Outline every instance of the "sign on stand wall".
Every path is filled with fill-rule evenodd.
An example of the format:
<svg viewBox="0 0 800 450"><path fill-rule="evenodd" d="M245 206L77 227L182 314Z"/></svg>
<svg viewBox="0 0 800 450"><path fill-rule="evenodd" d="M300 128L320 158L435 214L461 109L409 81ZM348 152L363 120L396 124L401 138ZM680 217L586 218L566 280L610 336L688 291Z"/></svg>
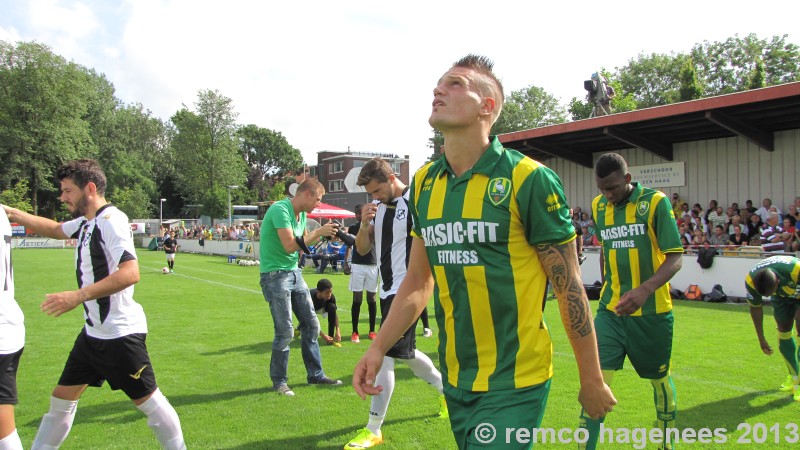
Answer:
<svg viewBox="0 0 800 450"><path fill-rule="evenodd" d="M629 166L629 172L631 173L632 181L638 182L642 185L650 188L673 187L685 186L685 162L676 162L674 163L659 164L640 166Z"/></svg>

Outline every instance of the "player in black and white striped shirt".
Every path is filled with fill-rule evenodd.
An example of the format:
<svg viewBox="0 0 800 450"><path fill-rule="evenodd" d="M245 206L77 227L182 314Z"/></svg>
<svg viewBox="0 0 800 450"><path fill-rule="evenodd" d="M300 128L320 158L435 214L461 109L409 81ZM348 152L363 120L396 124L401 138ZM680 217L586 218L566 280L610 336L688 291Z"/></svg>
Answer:
<svg viewBox="0 0 800 450"><path fill-rule="evenodd" d="M106 379L114 390L121 389L148 418L148 425L166 449L185 449L180 422L176 412L158 388L145 343L147 324L143 309L133 298L133 285L139 281L139 269L127 215L105 201L106 177L96 161L86 159L69 162L57 171L61 192L60 198L75 219L61 224L49 219L32 215L13 208L4 207L10 219L42 235L58 239L77 238L75 269L79 289L48 294L40 308L47 314L57 316L83 305L85 323L76 340L51 399L49 411L43 418L31 449L57 449L68 436L74 419L78 401L87 386L101 386Z"/></svg>
<svg viewBox="0 0 800 450"><path fill-rule="evenodd" d="M356 238L355 249L362 254L368 253L374 244L381 274L380 295L382 320L386 319L396 293L406 275L410 248L412 240L410 233L412 228L411 216L408 207L408 188L393 172L390 165L382 159L376 157L365 163L359 176L357 184L363 186L376 202L363 206L361 214L362 223ZM416 349L414 330L416 326L415 322L386 354L379 372L375 378L375 386L382 386L383 390L379 395L372 395L368 423L344 448L349 449L369 448L378 445L382 442L381 426L384 420L394 388L394 367L396 359L402 360L411 368L415 375L429 383L441 394L443 388L441 375L428 356ZM440 418L448 417L444 398L440 397Z"/></svg>
<svg viewBox="0 0 800 450"><path fill-rule="evenodd" d="M4 210L0 207L0 449L18 450L23 448L15 425L15 406L18 402L16 377L20 358L24 348L25 338L24 316L15 299L14 278L11 255L11 241L12 233L11 226Z"/></svg>

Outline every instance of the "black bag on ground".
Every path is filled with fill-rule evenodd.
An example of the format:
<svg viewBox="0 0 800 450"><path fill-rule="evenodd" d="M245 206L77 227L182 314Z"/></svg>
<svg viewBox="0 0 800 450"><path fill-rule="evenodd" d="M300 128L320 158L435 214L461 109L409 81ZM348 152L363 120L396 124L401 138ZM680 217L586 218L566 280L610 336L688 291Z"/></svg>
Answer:
<svg viewBox="0 0 800 450"><path fill-rule="evenodd" d="M684 293L678 289L676 288L672 288L671 287L670 292L671 299L685 299Z"/></svg>
<svg viewBox="0 0 800 450"><path fill-rule="evenodd" d="M593 285L584 285L587 295L588 300L599 300L602 287L602 283L599 281L595 281Z"/></svg>
<svg viewBox="0 0 800 450"><path fill-rule="evenodd" d="M728 299L727 295L724 292L721 285L717 284L713 286L713 287L710 293L703 295L703 302L726 302Z"/></svg>

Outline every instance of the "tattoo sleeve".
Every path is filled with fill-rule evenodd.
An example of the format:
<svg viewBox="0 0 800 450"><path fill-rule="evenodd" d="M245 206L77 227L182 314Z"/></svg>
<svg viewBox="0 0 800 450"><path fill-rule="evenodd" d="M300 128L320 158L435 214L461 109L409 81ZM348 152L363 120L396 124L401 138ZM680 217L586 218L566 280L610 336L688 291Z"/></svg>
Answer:
<svg viewBox="0 0 800 450"><path fill-rule="evenodd" d="M538 256L551 283L558 299L561 316L570 339L579 338L591 334L593 330L592 317L587 296L581 280L575 244L575 239L565 244L540 244L535 246Z"/></svg>

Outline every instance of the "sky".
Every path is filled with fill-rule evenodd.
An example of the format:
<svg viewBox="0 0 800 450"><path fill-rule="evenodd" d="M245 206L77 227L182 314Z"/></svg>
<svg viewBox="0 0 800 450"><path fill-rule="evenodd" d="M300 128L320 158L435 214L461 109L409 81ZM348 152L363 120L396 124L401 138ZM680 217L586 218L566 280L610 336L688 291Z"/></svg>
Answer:
<svg viewBox="0 0 800 450"><path fill-rule="evenodd" d="M316 164L318 151L379 152L410 156L412 172L432 153L427 145L433 131L428 124L435 83L454 61L469 53L483 54L495 61L495 72L504 84L506 94L535 84L566 104L574 97L584 98L583 81L602 68L613 71L641 54L688 52L694 44L754 33L761 39L788 34L788 41L800 45L800 0L776 0L767 2L674 0L670 2L598 1L505 1L354 1L132 0L0 0L0 41L36 41L48 45L54 53L104 74L115 85L117 98L126 103L139 103L165 121L184 106L194 111L198 91L211 89L231 99L240 124L252 124L281 132L293 147L300 149L307 163Z"/></svg>

